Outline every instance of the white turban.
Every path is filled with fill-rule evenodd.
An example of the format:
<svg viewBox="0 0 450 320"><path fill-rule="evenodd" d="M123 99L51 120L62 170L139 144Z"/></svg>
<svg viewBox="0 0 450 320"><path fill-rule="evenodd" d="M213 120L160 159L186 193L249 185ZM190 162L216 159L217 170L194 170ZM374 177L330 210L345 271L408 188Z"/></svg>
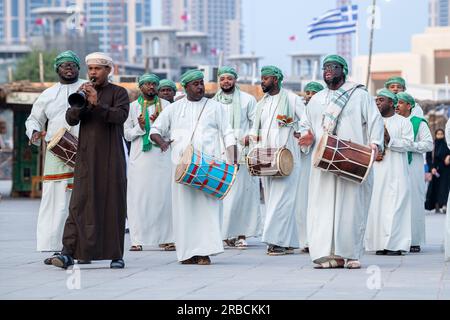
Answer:
<svg viewBox="0 0 450 320"><path fill-rule="evenodd" d="M113 59L104 53L100 52L95 52L86 56L85 61L87 65L96 64L94 65L99 65L108 66L112 68L113 66Z"/></svg>

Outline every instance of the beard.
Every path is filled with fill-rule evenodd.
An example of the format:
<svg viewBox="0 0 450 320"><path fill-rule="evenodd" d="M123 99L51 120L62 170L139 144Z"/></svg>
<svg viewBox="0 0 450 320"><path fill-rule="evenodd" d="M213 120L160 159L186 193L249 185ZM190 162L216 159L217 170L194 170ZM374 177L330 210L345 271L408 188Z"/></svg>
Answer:
<svg viewBox="0 0 450 320"><path fill-rule="evenodd" d="M267 85L269 86L262 87L263 92L265 93L269 92L273 89L273 85Z"/></svg>
<svg viewBox="0 0 450 320"><path fill-rule="evenodd" d="M326 79L324 80L328 87L329 86L336 86L341 81L342 77L336 77L338 76L334 77L330 80L326 80Z"/></svg>
<svg viewBox="0 0 450 320"><path fill-rule="evenodd" d="M233 92L235 88L235 86L231 86L230 88L221 88L224 93L229 94Z"/></svg>
<svg viewBox="0 0 450 320"><path fill-rule="evenodd" d="M60 79L61 79L66 82L76 82L78 79L78 74L75 74L71 76L70 77L62 75L59 75Z"/></svg>

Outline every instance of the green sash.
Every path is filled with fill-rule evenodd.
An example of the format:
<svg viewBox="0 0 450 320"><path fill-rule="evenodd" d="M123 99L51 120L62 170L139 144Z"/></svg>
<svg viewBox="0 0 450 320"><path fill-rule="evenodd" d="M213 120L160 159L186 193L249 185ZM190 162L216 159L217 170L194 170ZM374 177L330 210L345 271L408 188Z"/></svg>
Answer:
<svg viewBox="0 0 450 320"><path fill-rule="evenodd" d="M415 142L419 131L420 125L422 121L426 123L428 125L427 121L425 119L418 117L414 116L410 118L411 124L412 122L414 137L414 142ZM408 163L411 164L412 160L412 152L408 152Z"/></svg>

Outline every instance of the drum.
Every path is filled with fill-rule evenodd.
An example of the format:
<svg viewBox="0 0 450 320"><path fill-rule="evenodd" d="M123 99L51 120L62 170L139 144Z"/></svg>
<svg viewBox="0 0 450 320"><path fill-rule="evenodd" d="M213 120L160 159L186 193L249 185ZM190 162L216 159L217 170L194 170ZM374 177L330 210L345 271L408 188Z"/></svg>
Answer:
<svg viewBox="0 0 450 320"><path fill-rule="evenodd" d="M237 172L237 165L231 165L195 150L191 144L185 151L182 156L180 164L177 166L175 174L175 182L182 184L187 185L204 192L209 195L218 199L221 200L228 194L235 180Z"/></svg>
<svg viewBox="0 0 450 320"><path fill-rule="evenodd" d="M315 167L335 174L342 178L358 183L364 182L369 173L377 153L368 146L363 145L340 139L336 136L324 134L318 144L314 157L314 165Z"/></svg>
<svg viewBox="0 0 450 320"><path fill-rule="evenodd" d="M77 149L78 143L78 139L74 136L65 128L62 128L58 130L49 143L47 147L49 151L61 160L70 167L75 168L75 160Z"/></svg>
<svg viewBox="0 0 450 320"><path fill-rule="evenodd" d="M251 176L261 176L284 177L289 176L293 170L294 166L294 159L290 150L284 147L279 148L255 148L250 151L246 159L247 168Z"/></svg>

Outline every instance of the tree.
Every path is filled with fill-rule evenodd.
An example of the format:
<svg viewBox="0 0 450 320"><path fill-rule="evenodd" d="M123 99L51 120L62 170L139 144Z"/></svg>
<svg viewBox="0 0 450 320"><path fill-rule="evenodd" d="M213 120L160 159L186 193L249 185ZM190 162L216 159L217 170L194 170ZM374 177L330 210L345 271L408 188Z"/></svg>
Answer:
<svg viewBox="0 0 450 320"><path fill-rule="evenodd" d="M40 82L39 63L39 55L40 51L34 50L19 61L16 69L14 75L14 80L28 80L32 82ZM44 81L49 82L55 82L59 80L53 66L54 59L57 55L57 51L52 51L50 52L42 52L43 56L44 72Z"/></svg>

